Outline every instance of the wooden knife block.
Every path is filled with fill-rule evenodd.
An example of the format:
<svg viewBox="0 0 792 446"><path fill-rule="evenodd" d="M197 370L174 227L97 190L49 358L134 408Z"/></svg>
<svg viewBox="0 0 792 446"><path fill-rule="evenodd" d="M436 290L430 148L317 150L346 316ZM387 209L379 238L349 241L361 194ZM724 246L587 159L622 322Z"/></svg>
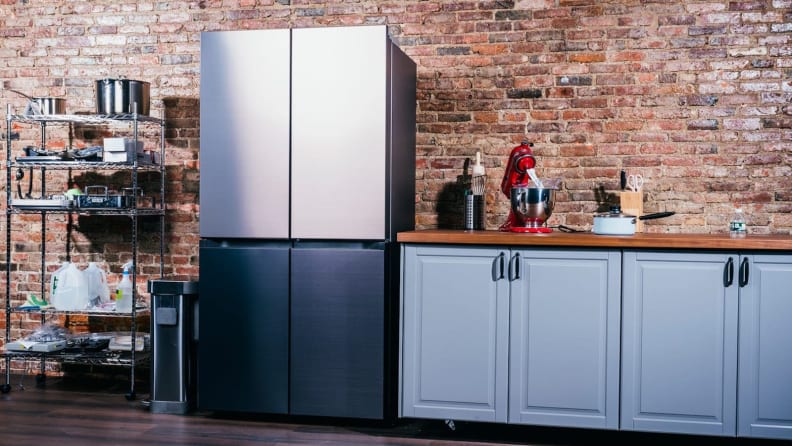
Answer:
<svg viewBox="0 0 792 446"><path fill-rule="evenodd" d="M637 218L643 215L643 192L636 192L622 191L620 194L620 202L622 213L636 216L636 224L635 229L636 233L643 232L643 221Z"/></svg>

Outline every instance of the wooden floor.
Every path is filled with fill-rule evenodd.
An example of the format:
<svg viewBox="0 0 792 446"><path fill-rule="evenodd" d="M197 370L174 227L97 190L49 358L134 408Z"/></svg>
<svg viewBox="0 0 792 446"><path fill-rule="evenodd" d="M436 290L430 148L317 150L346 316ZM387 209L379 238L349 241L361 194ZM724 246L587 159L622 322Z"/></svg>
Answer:
<svg viewBox="0 0 792 446"><path fill-rule="evenodd" d="M644 445L789 445L789 442L737 440L733 438L703 437L672 435L654 435L596 430L562 429L477 423L457 423L453 431L441 420L397 420L389 425L346 420L231 417L199 412L184 416L150 413L143 403L147 395L133 401L127 401L123 392L116 389L96 391L49 379L44 387L38 387L32 377L12 379L12 391L0 396L0 445L48 445L69 446L104 445L323 445L327 446L358 445L478 446L487 445L596 445L620 442Z"/></svg>

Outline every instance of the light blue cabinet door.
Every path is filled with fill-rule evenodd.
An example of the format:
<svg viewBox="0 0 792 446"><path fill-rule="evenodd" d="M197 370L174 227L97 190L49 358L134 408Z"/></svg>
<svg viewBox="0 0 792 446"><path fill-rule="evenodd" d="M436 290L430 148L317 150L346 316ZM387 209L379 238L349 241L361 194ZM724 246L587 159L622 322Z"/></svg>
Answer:
<svg viewBox="0 0 792 446"><path fill-rule="evenodd" d="M737 255L721 253L638 252L626 251L623 255L623 324L621 429L628 430L731 436L736 435L736 408L738 293L737 274L739 259Z"/></svg>
<svg viewBox="0 0 792 446"><path fill-rule="evenodd" d="M514 252L510 264L511 292L509 422L544 425L618 429L621 257L619 251L567 251L555 249L546 251L519 250Z"/></svg>
<svg viewBox="0 0 792 446"><path fill-rule="evenodd" d="M506 250L487 248L452 248L404 245L402 260L402 388L400 416L407 417L499 422L506 422L508 373L508 282L505 276Z"/></svg>
<svg viewBox="0 0 792 446"><path fill-rule="evenodd" d="M738 436L744 436L781 439L792 439L792 255L755 255L745 257L746 267L741 267L740 272L747 272L745 284L740 293Z"/></svg>

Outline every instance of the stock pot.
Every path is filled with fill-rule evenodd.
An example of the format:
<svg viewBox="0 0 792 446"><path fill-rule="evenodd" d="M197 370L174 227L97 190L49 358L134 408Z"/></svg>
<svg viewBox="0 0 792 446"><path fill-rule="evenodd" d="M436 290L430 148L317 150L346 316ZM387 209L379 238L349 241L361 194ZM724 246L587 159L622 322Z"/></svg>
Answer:
<svg viewBox="0 0 792 446"><path fill-rule="evenodd" d="M96 110L97 114L105 115L124 114L133 114L148 115L150 102L150 84L147 82L122 78L116 79L105 78L96 81Z"/></svg>

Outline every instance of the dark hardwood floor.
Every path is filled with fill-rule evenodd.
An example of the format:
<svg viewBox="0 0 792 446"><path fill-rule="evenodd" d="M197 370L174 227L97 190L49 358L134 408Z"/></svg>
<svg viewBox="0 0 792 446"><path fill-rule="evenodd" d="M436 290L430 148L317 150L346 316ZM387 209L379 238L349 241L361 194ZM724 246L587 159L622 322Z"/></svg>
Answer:
<svg viewBox="0 0 792 446"><path fill-rule="evenodd" d="M275 417L232 416L198 412L184 416L150 413L144 403L146 394L133 401L126 401L123 386L95 388L89 383L62 378L48 378L44 387L37 386L34 377L12 377L12 392L0 396L0 445L48 445L69 446L104 445L323 445L327 446L362 445L474 446L479 445L596 445L620 442L639 445L789 445L788 441L750 441L743 439L670 435L655 435L595 430L567 429L457 422L453 431L442 420L398 420L389 424L350 420L302 419Z"/></svg>

